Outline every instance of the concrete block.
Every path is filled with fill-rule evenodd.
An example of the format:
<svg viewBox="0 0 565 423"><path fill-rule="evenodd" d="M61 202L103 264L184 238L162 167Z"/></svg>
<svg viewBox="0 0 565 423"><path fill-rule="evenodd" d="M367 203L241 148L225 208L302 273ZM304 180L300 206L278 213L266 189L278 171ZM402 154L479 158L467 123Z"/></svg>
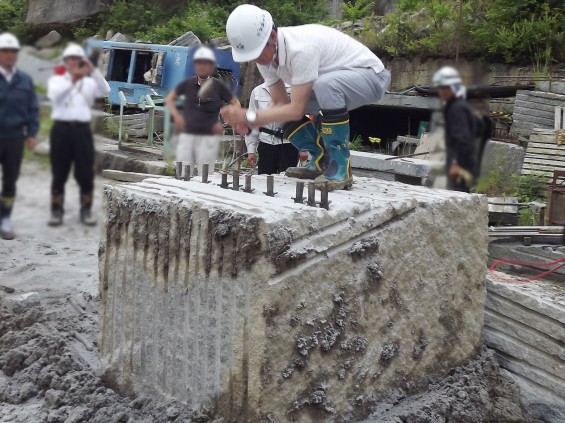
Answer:
<svg viewBox="0 0 565 423"><path fill-rule="evenodd" d="M254 194L219 188L220 175L212 175L208 184L170 179L147 179L138 183L104 187L107 218L100 248L100 281L101 315L100 356L105 379L123 393L156 395L210 408L214 416L229 422L289 421L314 422L354 420L368 415L361 399L405 381L418 381L467 362L482 344L485 268L487 245L487 205L484 197L418 187L358 177L351 191L330 192L330 210L293 203L296 180L275 175L275 197L266 197L266 176L253 176Z"/></svg>
<svg viewBox="0 0 565 423"><path fill-rule="evenodd" d="M525 284L507 283L500 280L496 274L487 276L487 298L485 312L485 343L496 351L501 365L512 375L520 388L522 400L534 416L543 417L543 421L553 422L562 421L565 416L565 315L564 311L565 297L565 285L558 283L539 281Z"/></svg>

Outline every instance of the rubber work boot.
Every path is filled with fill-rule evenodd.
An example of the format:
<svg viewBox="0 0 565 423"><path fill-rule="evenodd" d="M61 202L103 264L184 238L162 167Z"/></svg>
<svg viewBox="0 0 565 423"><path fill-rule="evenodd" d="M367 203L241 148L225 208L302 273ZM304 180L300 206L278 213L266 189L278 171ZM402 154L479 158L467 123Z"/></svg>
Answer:
<svg viewBox="0 0 565 423"><path fill-rule="evenodd" d="M11 219L10 219L14 198L12 197L0 197L0 238L7 240L12 240L15 238L15 234L11 224Z"/></svg>
<svg viewBox="0 0 565 423"><path fill-rule="evenodd" d="M87 226L95 226L97 223L96 219L92 215L91 210L93 197L91 193L87 195L81 195L81 200L80 219L83 224Z"/></svg>
<svg viewBox="0 0 565 423"><path fill-rule="evenodd" d="M302 179L314 179L323 174L327 165L327 155L324 149L323 142L317 131L314 123L309 119L305 117L300 121L287 123L284 128L284 137L290 141L298 150L310 152L311 160L306 166L300 167L291 167L286 170L286 176Z"/></svg>
<svg viewBox="0 0 565 423"><path fill-rule="evenodd" d="M63 207L64 201L64 197L61 195L53 195L51 202L51 217L48 222L48 226L55 227L63 225L63 219L64 211Z"/></svg>
<svg viewBox="0 0 565 423"><path fill-rule="evenodd" d="M353 180L350 170L349 132L349 115L346 109L338 109L340 110L322 111L323 115L321 129L324 145L329 157L329 164L324 174L315 179L316 188L321 189L327 181L330 190L346 189L352 186Z"/></svg>

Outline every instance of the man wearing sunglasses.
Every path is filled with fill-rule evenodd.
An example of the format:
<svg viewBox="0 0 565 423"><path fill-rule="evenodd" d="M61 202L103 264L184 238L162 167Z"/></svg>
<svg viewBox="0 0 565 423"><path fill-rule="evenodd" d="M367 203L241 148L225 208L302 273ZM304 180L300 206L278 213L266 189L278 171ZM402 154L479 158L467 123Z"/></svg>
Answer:
<svg viewBox="0 0 565 423"><path fill-rule="evenodd" d="M216 58L214 53L210 48L200 47L194 53L193 58L194 70L196 75L188 78L181 82L167 97L167 104L176 127L180 132L179 140L176 152L176 160L185 162L191 166L195 165L200 173L203 164L210 164L209 171L213 173L219 147L219 137L223 131L223 127L219 120L219 113L222 106L230 104L240 107L240 103L227 86L222 83L213 84L211 88L202 99L199 95L200 88L216 73ZM178 110L176 103L179 96L184 96L183 113Z"/></svg>

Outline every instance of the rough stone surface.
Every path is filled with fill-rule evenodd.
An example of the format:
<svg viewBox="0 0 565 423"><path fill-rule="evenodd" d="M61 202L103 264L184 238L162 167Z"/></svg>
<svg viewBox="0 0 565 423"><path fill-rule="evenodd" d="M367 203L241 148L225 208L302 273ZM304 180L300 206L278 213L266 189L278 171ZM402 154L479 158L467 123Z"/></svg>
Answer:
<svg viewBox="0 0 565 423"><path fill-rule="evenodd" d="M131 42L131 38L119 32L117 32L111 37L110 41L115 42L122 42L127 43Z"/></svg>
<svg viewBox="0 0 565 423"><path fill-rule="evenodd" d="M44 48L48 48L52 47L56 45L62 40L62 36L57 31L53 30L47 34L36 41L35 46L42 49Z"/></svg>
<svg viewBox="0 0 565 423"><path fill-rule="evenodd" d="M210 184L163 179L148 179L140 183L105 188L107 220L100 251L101 334L100 343L101 364L106 380L122 393L143 393L176 398L193 406L204 405L227 421L350 421L369 413L357 400L408 380L416 381L466 362L481 346L486 248L487 201L478 197L357 177L353 190L330 193L330 211L294 204L295 180L275 176L276 197L265 197L266 177L253 177L255 195L218 188L219 177L213 176Z"/></svg>
<svg viewBox="0 0 565 423"><path fill-rule="evenodd" d="M487 277L487 297L485 315L485 340L487 345L495 350L502 367L508 370L520 388L522 400L533 416L549 423L565 422L565 286L561 283L542 281L527 283L512 283L513 279L508 275L496 273Z"/></svg>
<svg viewBox="0 0 565 423"><path fill-rule="evenodd" d="M525 149L519 145L491 140L486 145L481 164L481 174L486 176L496 170L503 175L509 176L513 174L520 174L525 155Z"/></svg>
<svg viewBox="0 0 565 423"><path fill-rule="evenodd" d="M42 26L71 24L79 22L84 19L104 11L109 3L107 0L75 0L71 1L67 0L29 0L28 5L28 10L26 18L26 23L31 25Z"/></svg>
<svg viewBox="0 0 565 423"><path fill-rule="evenodd" d="M19 312L23 312L28 309L40 305L40 297L38 293L34 292L29 292L22 295L16 299L15 306L15 311Z"/></svg>
<svg viewBox="0 0 565 423"><path fill-rule="evenodd" d="M356 151L351 151L351 167L360 169L390 173L398 175L402 175L423 178L427 177L433 167L433 163L428 160L420 160L416 158L411 158L390 160L393 156Z"/></svg>

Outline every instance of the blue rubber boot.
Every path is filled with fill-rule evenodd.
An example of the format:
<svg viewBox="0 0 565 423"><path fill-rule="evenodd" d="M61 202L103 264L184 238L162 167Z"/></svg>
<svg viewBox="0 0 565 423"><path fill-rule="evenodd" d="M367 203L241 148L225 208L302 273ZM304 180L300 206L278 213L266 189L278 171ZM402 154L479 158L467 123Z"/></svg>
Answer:
<svg viewBox="0 0 565 423"><path fill-rule="evenodd" d="M284 128L284 137L290 141L299 151L307 151L312 156L310 161L305 167L291 167L286 170L286 176L302 179L314 179L323 174L327 166L327 155L324 149L323 142L313 122L305 117L300 121L287 123Z"/></svg>
<svg viewBox="0 0 565 423"><path fill-rule="evenodd" d="M315 179L316 188L321 189L327 181L329 190L347 189L351 187L353 183L353 179L351 175L350 166L349 135L349 115L346 109L338 109L340 110L323 111L321 132L323 139L324 145L329 157L329 163L324 174Z"/></svg>

